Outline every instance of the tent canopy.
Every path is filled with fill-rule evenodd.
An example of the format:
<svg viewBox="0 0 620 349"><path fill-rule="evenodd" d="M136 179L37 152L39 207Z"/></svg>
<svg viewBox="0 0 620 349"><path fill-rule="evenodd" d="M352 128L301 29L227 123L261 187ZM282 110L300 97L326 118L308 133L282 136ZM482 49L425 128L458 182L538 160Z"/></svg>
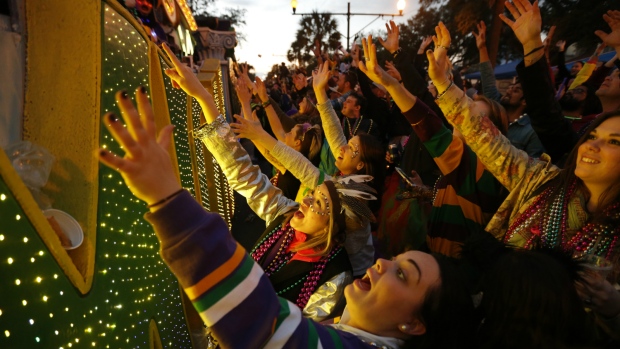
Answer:
<svg viewBox="0 0 620 349"><path fill-rule="evenodd" d="M516 67L522 60L516 60L505 64L499 65L495 67L494 72L496 79L500 80L509 79L515 76L517 76ZM616 51L610 51L599 56L599 61L607 61L614 57ZM480 72L473 72L465 75L465 79L480 79ZM579 60L575 60L566 64L567 69L571 69L572 65Z"/></svg>

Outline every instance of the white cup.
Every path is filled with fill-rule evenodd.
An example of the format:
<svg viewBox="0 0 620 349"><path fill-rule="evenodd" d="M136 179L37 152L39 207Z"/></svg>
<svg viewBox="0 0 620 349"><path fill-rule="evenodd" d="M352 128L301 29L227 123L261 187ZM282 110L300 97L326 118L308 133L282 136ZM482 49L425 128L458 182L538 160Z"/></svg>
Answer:
<svg viewBox="0 0 620 349"><path fill-rule="evenodd" d="M75 249L81 245L84 238L84 234L82 229L78 222L70 215L63 211L55 209L48 209L43 211L45 218L54 217L58 224L60 226L67 237L71 242L71 246L67 247L63 247L67 250Z"/></svg>

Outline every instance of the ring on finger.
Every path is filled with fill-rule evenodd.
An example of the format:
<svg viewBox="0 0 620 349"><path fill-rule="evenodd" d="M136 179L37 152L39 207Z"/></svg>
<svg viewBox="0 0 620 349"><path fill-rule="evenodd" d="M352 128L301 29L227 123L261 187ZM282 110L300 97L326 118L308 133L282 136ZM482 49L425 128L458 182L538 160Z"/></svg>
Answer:
<svg viewBox="0 0 620 349"><path fill-rule="evenodd" d="M436 47L438 48L442 48L446 50L447 52L449 49L449 48L445 46L441 45L437 45Z"/></svg>

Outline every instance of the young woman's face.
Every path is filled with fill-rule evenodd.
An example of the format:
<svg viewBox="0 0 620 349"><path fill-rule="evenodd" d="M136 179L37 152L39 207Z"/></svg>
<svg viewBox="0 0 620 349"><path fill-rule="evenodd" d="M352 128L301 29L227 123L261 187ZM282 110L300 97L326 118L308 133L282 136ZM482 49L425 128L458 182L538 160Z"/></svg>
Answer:
<svg viewBox="0 0 620 349"><path fill-rule="evenodd" d="M329 193L325 184L322 184L318 186L306 196L303 199L298 210L290 221L291 226L295 229L305 233L308 235L312 235L324 232L329 225L332 204Z"/></svg>
<svg viewBox="0 0 620 349"><path fill-rule="evenodd" d="M348 144L341 147L338 157L336 158L335 165L344 175L353 174L363 167L363 164L361 163L360 148L360 140L358 136L354 136L349 140Z"/></svg>
<svg viewBox="0 0 620 349"><path fill-rule="evenodd" d="M576 162L575 175L581 179L588 186L598 186L605 189L620 180L620 117L613 117L606 120L590 133L586 141L579 146L578 150L578 154Z"/></svg>
<svg viewBox="0 0 620 349"><path fill-rule="evenodd" d="M361 279L356 280L345 288L345 296L347 300L347 307L351 319L348 324L366 331L379 335L393 336L402 332L400 326L405 325L411 330L420 325L420 321L416 314L420 311L427 293L441 283L440 271L439 266L434 257L429 254L418 251L409 251L395 257L390 261L382 259L378 259L374 266L368 269L366 275Z"/></svg>

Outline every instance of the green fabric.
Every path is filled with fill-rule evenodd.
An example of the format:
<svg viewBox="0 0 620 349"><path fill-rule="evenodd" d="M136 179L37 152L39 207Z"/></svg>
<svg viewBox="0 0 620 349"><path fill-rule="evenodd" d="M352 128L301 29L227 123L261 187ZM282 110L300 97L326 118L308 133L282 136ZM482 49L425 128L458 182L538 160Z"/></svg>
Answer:
<svg viewBox="0 0 620 349"><path fill-rule="evenodd" d="M323 173L334 175L339 171L335 164L336 160L331 150L326 138L324 138L322 148L321 147L320 160L319 169L323 171Z"/></svg>

